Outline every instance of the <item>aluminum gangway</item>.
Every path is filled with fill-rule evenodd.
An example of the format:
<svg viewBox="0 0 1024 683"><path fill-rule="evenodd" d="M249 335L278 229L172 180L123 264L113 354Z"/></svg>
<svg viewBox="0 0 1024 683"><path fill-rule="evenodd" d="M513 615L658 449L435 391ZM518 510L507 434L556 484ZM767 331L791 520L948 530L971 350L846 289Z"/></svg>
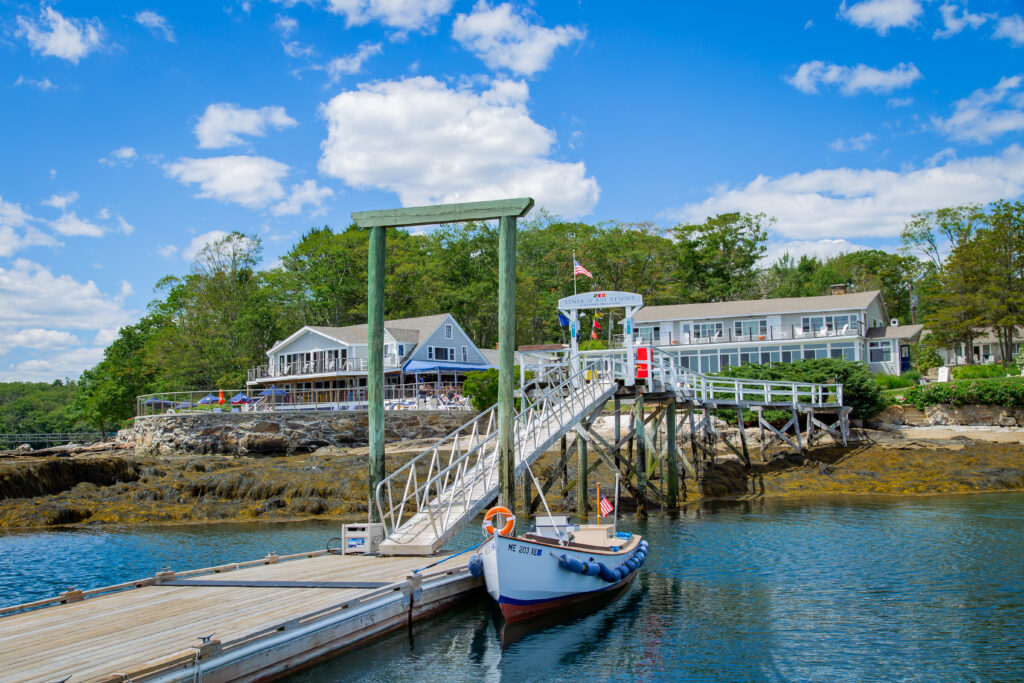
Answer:
<svg viewBox="0 0 1024 683"><path fill-rule="evenodd" d="M440 550L461 528L497 497L499 457L496 407L491 407L399 468L377 485L373 500L386 534L379 551L386 555L430 555ZM515 472L518 476L565 434L582 422L591 422L623 385L634 385L626 377L629 364L623 350L580 353L576 364L561 356L530 367L535 374L528 386L542 388L516 392L522 407L514 421ZM685 368L673 354L653 347L636 382L632 392L670 394L676 399L704 409L742 406L831 408L842 407L843 385L719 377L695 372Z"/></svg>
<svg viewBox="0 0 1024 683"><path fill-rule="evenodd" d="M384 555L428 555L436 552L498 495L499 479L498 473L499 459L496 405L414 458L383 480L376 489L374 502L384 525L386 538L379 548ZM517 476L577 424L602 411L619 386L614 377L618 365L605 357L587 361L584 368L562 380L538 396L521 396L522 407L514 421L515 472Z"/></svg>

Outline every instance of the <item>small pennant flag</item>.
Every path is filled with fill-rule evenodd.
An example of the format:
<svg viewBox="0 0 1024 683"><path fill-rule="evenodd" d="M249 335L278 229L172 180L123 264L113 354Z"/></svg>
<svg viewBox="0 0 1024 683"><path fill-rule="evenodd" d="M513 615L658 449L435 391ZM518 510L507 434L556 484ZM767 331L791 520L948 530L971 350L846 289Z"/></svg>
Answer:
<svg viewBox="0 0 1024 683"><path fill-rule="evenodd" d="M602 329L601 325L596 318L593 321L593 327L596 329Z"/></svg>
<svg viewBox="0 0 1024 683"><path fill-rule="evenodd" d="M570 320L565 316L558 312L558 317L559 323L561 327L565 327L569 326Z"/></svg>
<svg viewBox="0 0 1024 683"><path fill-rule="evenodd" d="M599 511L602 517L606 517L612 513L614 509L614 507L607 497L602 495L599 500Z"/></svg>
<svg viewBox="0 0 1024 683"><path fill-rule="evenodd" d="M223 390L220 390L219 393L218 403L220 404L224 404L226 402Z"/></svg>
<svg viewBox="0 0 1024 683"><path fill-rule="evenodd" d="M592 273L574 259L574 268L573 275L583 275L589 278L593 279Z"/></svg>

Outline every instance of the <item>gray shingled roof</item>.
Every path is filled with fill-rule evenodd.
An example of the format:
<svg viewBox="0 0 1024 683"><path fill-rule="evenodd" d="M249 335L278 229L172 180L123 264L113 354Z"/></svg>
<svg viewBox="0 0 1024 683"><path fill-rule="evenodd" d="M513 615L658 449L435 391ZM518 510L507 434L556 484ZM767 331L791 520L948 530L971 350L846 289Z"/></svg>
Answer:
<svg viewBox="0 0 1024 683"><path fill-rule="evenodd" d="M420 339L425 339L447 319L448 314L439 314L435 315L385 321L385 328L397 341L405 343L419 343ZM351 344L368 344L368 324L363 324L340 327L309 326L314 330L339 341Z"/></svg>
<svg viewBox="0 0 1024 683"><path fill-rule="evenodd" d="M633 317L636 322L717 318L760 315L854 309L864 309L881 293L877 290L849 294L806 297L762 299L722 302L655 306L645 306Z"/></svg>
<svg viewBox="0 0 1024 683"><path fill-rule="evenodd" d="M882 327L874 327L866 329L865 338L870 339L914 339L920 335L924 327L922 324L916 325L906 325Z"/></svg>

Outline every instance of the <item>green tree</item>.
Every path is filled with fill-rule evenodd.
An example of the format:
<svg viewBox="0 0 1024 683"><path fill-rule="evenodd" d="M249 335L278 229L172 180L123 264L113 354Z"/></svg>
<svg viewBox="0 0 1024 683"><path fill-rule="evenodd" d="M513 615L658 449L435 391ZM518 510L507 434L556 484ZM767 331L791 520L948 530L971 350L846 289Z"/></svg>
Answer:
<svg viewBox="0 0 1024 683"><path fill-rule="evenodd" d="M775 222L764 214L726 213L707 219L701 224L681 224L674 227L672 233L676 243L676 265L674 276L679 286L676 293L682 301L703 302L727 301L755 297L758 293L758 274L755 265L764 254L768 228Z"/></svg>

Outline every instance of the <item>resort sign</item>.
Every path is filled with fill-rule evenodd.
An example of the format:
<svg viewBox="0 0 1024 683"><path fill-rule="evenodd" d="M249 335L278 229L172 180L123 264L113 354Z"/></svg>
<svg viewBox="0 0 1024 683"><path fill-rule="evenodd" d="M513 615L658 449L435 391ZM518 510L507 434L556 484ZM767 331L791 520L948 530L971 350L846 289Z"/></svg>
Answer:
<svg viewBox="0 0 1024 683"><path fill-rule="evenodd" d="M634 293L615 291L597 291L593 292L582 293L563 298L558 301L558 309L565 310L594 309L616 307L633 307L638 308L643 306L642 295Z"/></svg>

